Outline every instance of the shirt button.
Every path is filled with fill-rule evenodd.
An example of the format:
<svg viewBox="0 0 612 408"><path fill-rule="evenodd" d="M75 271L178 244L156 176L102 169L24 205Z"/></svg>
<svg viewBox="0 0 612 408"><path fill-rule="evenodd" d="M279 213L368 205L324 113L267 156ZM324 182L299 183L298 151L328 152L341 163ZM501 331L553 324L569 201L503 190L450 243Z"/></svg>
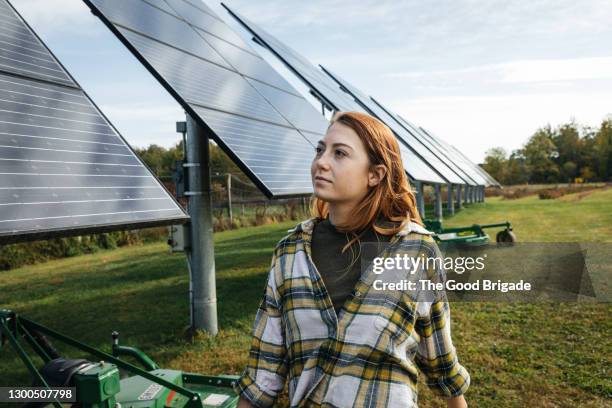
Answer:
<svg viewBox="0 0 612 408"><path fill-rule="evenodd" d="M389 321L385 318L381 316L377 316L375 320L374 321L374 325L378 330L382 330L387 326L388 322Z"/></svg>
<svg viewBox="0 0 612 408"><path fill-rule="evenodd" d="M356 291L355 294L356 297L360 297L361 296L361 292L360 291Z"/></svg>

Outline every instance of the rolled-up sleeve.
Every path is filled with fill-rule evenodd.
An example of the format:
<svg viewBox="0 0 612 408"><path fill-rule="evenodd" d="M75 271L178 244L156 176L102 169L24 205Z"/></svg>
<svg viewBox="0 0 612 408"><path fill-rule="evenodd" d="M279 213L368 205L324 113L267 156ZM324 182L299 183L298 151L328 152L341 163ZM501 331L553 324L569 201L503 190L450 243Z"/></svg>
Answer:
<svg viewBox="0 0 612 408"><path fill-rule="evenodd" d="M234 385L235 392L258 407L272 407L284 386L287 370L285 338L281 315L280 299L275 281L275 261L273 257L272 264L264 294L256 314L253 330L253 336L247 366L240 377Z"/></svg>
<svg viewBox="0 0 612 408"><path fill-rule="evenodd" d="M450 398L464 394L470 386L470 376L468 372L459 362L456 350L453 344L451 336L451 321L450 306L444 290L431 297L432 302L426 302L419 306L420 312L416 320L415 329L420 338L415 358L415 362L426 378L426 384L436 394ZM446 282L444 268L435 267L428 271L428 277L435 282ZM440 251L435 243L430 243L428 256L441 257Z"/></svg>

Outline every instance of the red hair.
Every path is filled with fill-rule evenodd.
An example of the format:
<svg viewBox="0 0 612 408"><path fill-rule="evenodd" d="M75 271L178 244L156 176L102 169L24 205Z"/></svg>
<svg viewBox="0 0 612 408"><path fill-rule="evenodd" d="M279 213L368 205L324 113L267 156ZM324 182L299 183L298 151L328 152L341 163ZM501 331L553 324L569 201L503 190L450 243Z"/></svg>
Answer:
<svg viewBox="0 0 612 408"><path fill-rule="evenodd" d="M417 209L415 196L410 187L402 162L398 143L393 133L384 123L369 115L357 112L339 112L332 118L330 126L335 123L340 123L352 129L359 137L365 147L369 161L370 168L382 164L386 169L386 174L378 184L370 189L366 195L356 207L350 223L340 226L336 226L339 231L353 233L356 237L350 241L344 249L348 247L358 238L357 234L372 226L377 233L384 235L393 235L398 232L411 220L423 226L422 221ZM313 195L311 203L311 215L326 219L329 214L329 203ZM381 216L400 225L392 226L375 225L376 220Z"/></svg>

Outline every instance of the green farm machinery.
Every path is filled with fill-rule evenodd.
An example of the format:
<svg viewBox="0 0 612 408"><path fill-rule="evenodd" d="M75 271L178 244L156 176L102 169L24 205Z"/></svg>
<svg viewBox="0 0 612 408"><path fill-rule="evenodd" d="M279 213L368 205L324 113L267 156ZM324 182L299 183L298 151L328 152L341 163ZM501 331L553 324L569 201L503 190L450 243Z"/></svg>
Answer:
<svg viewBox="0 0 612 408"><path fill-rule="evenodd" d="M55 387L70 387L76 390L76 402L64 403L57 399L44 403L28 403L24 405L30 408L49 405L59 408L66 404L81 408L162 408L166 407L207 408L227 408L237 406L238 398L231 387L237 376L209 376L168 369L159 368L153 360L137 348L119 345L118 333L112 332L112 354L103 352L16 314L9 310L0 310L0 332L3 345L9 343L21 359L31 374L33 382L26 386L43 387L51 391ZM94 357L97 361L90 361L83 359L68 359L61 357L48 338L73 347ZM26 343L43 361L43 366L38 369L24 347ZM129 357L137 362L142 368L129 363L120 357Z"/></svg>
<svg viewBox="0 0 612 408"><path fill-rule="evenodd" d="M501 243L511 243L516 242L516 237L512 230L510 222L497 223L493 224L474 224L466 227L446 228L443 227L441 221L436 220L424 219L425 228L435 233L434 238L439 242L462 245L475 246L486 245L490 240L490 236L483 230L490 228L504 228L496 234L496 242Z"/></svg>

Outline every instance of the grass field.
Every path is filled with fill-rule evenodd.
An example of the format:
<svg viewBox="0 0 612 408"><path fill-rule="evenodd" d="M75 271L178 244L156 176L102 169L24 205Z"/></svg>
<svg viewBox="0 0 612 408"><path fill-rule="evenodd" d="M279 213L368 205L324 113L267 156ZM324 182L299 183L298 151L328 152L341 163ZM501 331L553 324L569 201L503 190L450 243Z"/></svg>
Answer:
<svg viewBox="0 0 612 408"><path fill-rule="evenodd" d="M0 308L9 308L45 325L106 351L110 350L110 333L114 330L121 332L121 343L138 346L164 367L211 374L238 374L245 365L254 315L262 293L273 246L294 223L288 223L227 231L215 235L219 322L220 332L215 338L203 335L191 342L182 337L188 321L188 280L185 259L181 254L170 255L164 243L125 248L50 262L0 273ZM568 303L530 304L458 303L452 305L454 342L461 362L471 374L472 383L466 397L471 407L612 407L612 304L584 304ZM511 220L519 240L536 242L565 241L612 241L612 189L592 193L580 198L568 196L555 200L539 200L537 196L514 200L488 199L486 203L473 204L444 222L450 226ZM0 386L29 384L27 372L12 351L4 347L0 352ZM436 398L421 383L419 398L421 407L445 407L444 402Z"/></svg>

